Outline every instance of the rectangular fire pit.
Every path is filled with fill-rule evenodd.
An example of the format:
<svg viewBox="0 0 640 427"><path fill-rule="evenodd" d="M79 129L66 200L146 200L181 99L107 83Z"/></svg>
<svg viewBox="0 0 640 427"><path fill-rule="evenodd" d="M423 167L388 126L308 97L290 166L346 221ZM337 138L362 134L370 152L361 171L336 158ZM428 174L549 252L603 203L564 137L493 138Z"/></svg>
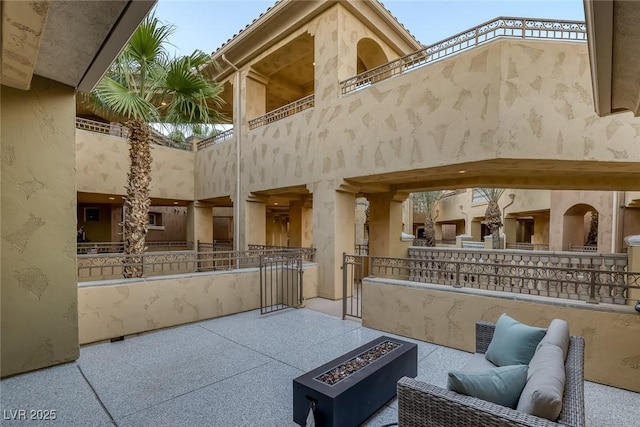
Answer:
<svg viewBox="0 0 640 427"><path fill-rule="evenodd" d="M404 376L413 377L417 376L417 344L386 336L382 336L293 380L293 421L304 427L312 403L316 406L314 411L316 426L350 427L359 425L395 396L397 381Z"/></svg>

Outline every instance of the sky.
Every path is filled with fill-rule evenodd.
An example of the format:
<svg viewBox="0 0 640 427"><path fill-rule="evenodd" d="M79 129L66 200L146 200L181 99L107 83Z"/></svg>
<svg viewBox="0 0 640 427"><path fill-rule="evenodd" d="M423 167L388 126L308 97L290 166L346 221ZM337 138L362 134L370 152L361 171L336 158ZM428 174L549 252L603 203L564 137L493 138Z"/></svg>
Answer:
<svg viewBox="0 0 640 427"><path fill-rule="evenodd" d="M584 21L583 0L388 0L382 3L422 44L428 45L449 37L499 16L507 16L533 18L548 18ZM170 40L177 55L191 54L196 48L210 54L276 2L275 1L239 0L158 0L155 14L162 22L175 25L175 31Z"/></svg>

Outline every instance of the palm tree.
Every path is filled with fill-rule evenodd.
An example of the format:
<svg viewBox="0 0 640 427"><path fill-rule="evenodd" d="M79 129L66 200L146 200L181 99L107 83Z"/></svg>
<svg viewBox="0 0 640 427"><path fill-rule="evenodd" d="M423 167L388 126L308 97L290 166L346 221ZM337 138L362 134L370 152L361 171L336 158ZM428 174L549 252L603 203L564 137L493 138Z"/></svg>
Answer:
<svg viewBox="0 0 640 427"><path fill-rule="evenodd" d="M435 230L435 220L438 215L436 208L438 202L442 199L444 192L442 191L432 191L430 192L412 193L411 198L414 204L414 210L424 214L424 231L426 242L426 246L431 247L436 247Z"/></svg>
<svg viewBox="0 0 640 427"><path fill-rule="evenodd" d="M190 55L170 58L165 46L175 27L163 24L152 15L143 21L109 70L91 94L99 110L125 117L129 133L130 151L130 168L125 198L124 241L125 254L138 256L129 257L124 269L123 277L139 277L142 273L142 254L146 248L145 244L148 224L148 209L150 205L151 152L149 123L163 123L171 126L175 129L186 128L194 124L206 124L218 122L223 118L216 110L222 103L220 95L222 87L205 75L205 69L211 69L212 62L209 55L197 50Z"/></svg>
<svg viewBox="0 0 640 427"><path fill-rule="evenodd" d="M477 189L483 197L487 200L488 204L485 214L485 223L489 228L492 238L492 249L500 249L500 236L499 231L501 226L503 225L502 220L502 213L498 204L499 200L506 189L488 188L478 188Z"/></svg>

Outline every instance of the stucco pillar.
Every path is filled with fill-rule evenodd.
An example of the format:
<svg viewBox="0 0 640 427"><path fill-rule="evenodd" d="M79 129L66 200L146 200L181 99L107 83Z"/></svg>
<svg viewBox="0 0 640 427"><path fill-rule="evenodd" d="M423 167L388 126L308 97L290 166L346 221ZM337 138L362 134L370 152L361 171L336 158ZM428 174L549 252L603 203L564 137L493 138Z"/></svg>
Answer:
<svg viewBox="0 0 640 427"><path fill-rule="evenodd" d="M74 88L34 75L30 91L23 91L3 86L1 99L2 123L0 134L2 145L1 213L2 221L0 248L2 269L0 278L1 294L1 373L2 377L75 360L79 355L76 258L77 206L76 194L75 97Z"/></svg>
<svg viewBox="0 0 640 427"><path fill-rule="evenodd" d="M627 246L628 264L627 270L630 272L640 273L640 235L626 236L624 240ZM640 299L640 289L630 289L629 291L627 300L629 305L635 305ZM640 283L635 283L636 286L640 286Z"/></svg>
<svg viewBox="0 0 640 427"><path fill-rule="evenodd" d="M512 243L517 243L517 218L505 218L504 223L504 237L507 244Z"/></svg>
<svg viewBox="0 0 640 427"><path fill-rule="evenodd" d="M311 247L313 244L313 221L312 210L306 201L291 201L289 209L289 245L293 247Z"/></svg>
<svg viewBox="0 0 640 427"><path fill-rule="evenodd" d="M115 242L119 242L123 240L122 237L123 229L122 225L123 221L123 206L111 206L111 236L110 241Z"/></svg>
<svg viewBox="0 0 640 427"><path fill-rule="evenodd" d="M246 99L243 105L246 106L245 120L249 121L265 114L266 112L266 87L268 79L252 69L251 69L246 72L245 82L246 92Z"/></svg>
<svg viewBox="0 0 640 427"><path fill-rule="evenodd" d="M313 193L313 231L314 245L317 249L316 260L319 266L318 296L331 299L337 299L342 298L342 272L341 268L343 252L353 253L355 248L355 193L336 190L333 181L323 181L312 184L308 187Z"/></svg>
<svg viewBox="0 0 640 427"><path fill-rule="evenodd" d="M262 201L250 199L245 202L245 218L244 229L245 247L251 244L260 245L266 245L266 203Z"/></svg>
<svg viewBox="0 0 640 427"><path fill-rule="evenodd" d="M202 205L197 202L190 202L187 207L187 241L194 242L194 247L195 249L198 241L211 243L213 240L213 210L211 206L206 205Z"/></svg>
<svg viewBox="0 0 640 427"><path fill-rule="evenodd" d="M403 229L403 213L402 204L404 195L397 195L386 193L375 193L367 196L370 204L369 254L373 256L407 257L407 253L408 246L406 242L401 241Z"/></svg>
<svg viewBox="0 0 640 427"><path fill-rule="evenodd" d="M484 236L481 235L482 233L481 221L477 220L473 220L472 222L471 220L470 234L473 238L474 241L481 241L482 243Z"/></svg>

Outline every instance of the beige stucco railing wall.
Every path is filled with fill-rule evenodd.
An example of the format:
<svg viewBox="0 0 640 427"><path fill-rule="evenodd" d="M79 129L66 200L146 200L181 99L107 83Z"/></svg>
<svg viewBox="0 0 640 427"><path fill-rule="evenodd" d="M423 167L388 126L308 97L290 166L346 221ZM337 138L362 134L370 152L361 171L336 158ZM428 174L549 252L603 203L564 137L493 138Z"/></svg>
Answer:
<svg viewBox="0 0 640 427"><path fill-rule="evenodd" d="M80 344L84 344L222 316L260 308L260 270L256 268L242 270L188 274L177 276L122 280L96 284L88 283L78 287L79 334ZM304 264L304 298L316 297L317 293L317 264Z"/></svg>
<svg viewBox="0 0 640 427"><path fill-rule="evenodd" d="M501 295L495 292L464 289L458 290L439 285L420 285L407 282L392 284L381 279L365 279L363 286L362 322L364 326L470 352L475 351L475 322L481 320L495 322L504 311L521 322L546 328L552 319L561 318L568 321L572 335L581 335L585 340L585 376L588 380L634 391L640 393L640 371L638 367L638 356L640 352L640 340L631 338L640 335L640 324L637 313L630 307L595 307L583 302L569 303L565 301L553 303L548 298Z"/></svg>
<svg viewBox="0 0 640 427"><path fill-rule="evenodd" d="M76 129L76 160L77 168L76 175L77 191L82 192L106 194L124 194L129 166L128 143L125 138ZM194 200L194 152L160 146L153 144L152 149L152 174L151 197L182 200Z"/></svg>
<svg viewBox="0 0 640 427"><path fill-rule="evenodd" d="M599 118L594 113L590 86L587 47L584 43L553 41L518 41L502 39L359 90L320 105L317 98L315 107L249 132L243 143L245 180L246 191L259 191L345 177L353 177L501 158L509 159L510 165L519 165L531 160L549 159L572 161L595 160L617 162L640 156L640 145L635 144L637 120L627 115ZM227 175L208 175L196 178L210 180L213 188L224 188ZM232 158L214 160L228 167L234 163ZM198 169L212 170L211 165L202 165ZM579 180L581 174L577 173L573 179Z"/></svg>

